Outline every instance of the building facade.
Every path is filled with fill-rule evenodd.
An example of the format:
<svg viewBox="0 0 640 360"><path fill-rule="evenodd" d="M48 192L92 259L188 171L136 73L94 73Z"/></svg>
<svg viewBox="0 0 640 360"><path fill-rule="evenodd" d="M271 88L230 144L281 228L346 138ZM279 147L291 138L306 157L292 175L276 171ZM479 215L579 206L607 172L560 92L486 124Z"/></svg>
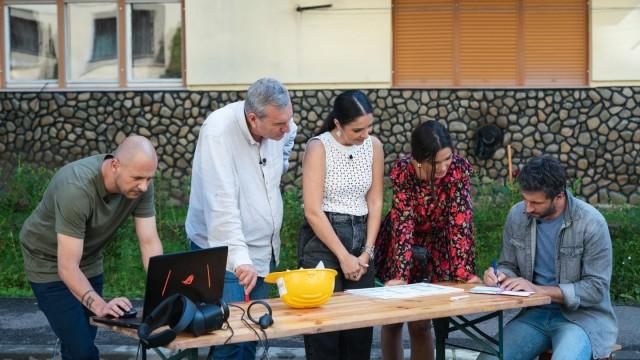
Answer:
<svg viewBox="0 0 640 360"><path fill-rule="evenodd" d="M503 181L508 175L507 145L511 148L514 169L538 153L557 156L566 165L579 193L593 203L640 203L638 185L640 177L640 5L636 0L563 0L342 0L327 2L276 0L122 0L106 1L58 0L0 0L2 12L0 55L0 158L8 162L27 161L54 167L90 154L113 150L129 133L147 135L159 149L161 172L176 188L187 182L199 128L209 112L243 97L247 86L262 75L281 79L291 90L295 120L299 127L292 167L284 182L296 185L301 172L300 163L305 144L327 118L333 97L345 88L365 89L376 110L374 132L384 143L387 166L408 150L410 130L423 121L436 118L448 127L459 151L474 164L478 182ZM502 144L487 159L476 154L476 130L484 125L495 125L503 134Z"/></svg>

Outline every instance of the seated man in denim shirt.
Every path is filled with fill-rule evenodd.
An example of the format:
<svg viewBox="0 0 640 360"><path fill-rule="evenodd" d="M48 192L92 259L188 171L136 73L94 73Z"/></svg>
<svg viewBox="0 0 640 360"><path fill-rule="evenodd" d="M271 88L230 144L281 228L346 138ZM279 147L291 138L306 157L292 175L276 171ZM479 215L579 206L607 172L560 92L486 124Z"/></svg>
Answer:
<svg viewBox="0 0 640 360"><path fill-rule="evenodd" d="M485 271L483 280L488 285L498 285L505 290L530 291L550 296L553 303L548 305L524 309L504 328L504 359L532 359L549 349L553 349L553 359L595 359L608 357L617 336L617 321L611 304L609 291L612 268L612 254L611 241L606 220L594 207L572 196L566 188L565 169L557 159L546 156L532 158L522 169L517 178L523 200L512 207L504 228L502 251L497 273L491 268ZM479 359L492 358L484 354Z"/></svg>

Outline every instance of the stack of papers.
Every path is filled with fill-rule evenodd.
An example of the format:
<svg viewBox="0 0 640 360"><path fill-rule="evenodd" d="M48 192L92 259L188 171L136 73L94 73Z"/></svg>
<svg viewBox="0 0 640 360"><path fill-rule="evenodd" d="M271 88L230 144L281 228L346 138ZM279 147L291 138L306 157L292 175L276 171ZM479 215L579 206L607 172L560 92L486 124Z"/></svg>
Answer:
<svg viewBox="0 0 640 360"><path fill-rule="evenodd" d="M415 283L415 284L391 286L346 290L346 292L358 295L382 299L404 299L425 296L446 294L451 293L464 292L463 289L453 287L438 285L427 283Z"/></svg>
<svg viewBox="0 0 640 360"><path fill-rule="evenodd" d="M516 296L527 297L533 294L533 292L521 291L510 291L504 290L498 287L477 286L469 290L469 292L474 293L481 294L504 295Z"/></svg>

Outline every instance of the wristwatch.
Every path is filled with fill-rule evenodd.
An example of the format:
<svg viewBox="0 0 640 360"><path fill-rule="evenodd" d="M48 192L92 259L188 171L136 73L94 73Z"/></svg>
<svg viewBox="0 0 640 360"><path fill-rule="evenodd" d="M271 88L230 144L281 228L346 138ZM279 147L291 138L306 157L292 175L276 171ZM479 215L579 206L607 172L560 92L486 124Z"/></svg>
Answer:
<svg viewBox="0 0 640 360"><path fill-rule="evenodd" d="M364 252L366 252L369 256L371 261L372 260L374 259L375 252L374 251L374 246L366 245L364 247Z"/></svg>

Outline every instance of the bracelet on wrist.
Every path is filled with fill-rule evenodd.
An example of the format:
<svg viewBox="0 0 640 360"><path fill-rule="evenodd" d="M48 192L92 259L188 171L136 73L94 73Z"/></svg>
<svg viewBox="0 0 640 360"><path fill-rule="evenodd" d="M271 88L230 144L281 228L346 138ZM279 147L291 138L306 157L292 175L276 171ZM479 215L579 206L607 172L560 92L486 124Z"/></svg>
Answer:
<svg viewBox="0 0 640 360"><path fill-rule="evenodd" d="M371 260L373 260L375 255L374 247L369 245L365 245L364 250L369 256Z"/></svg>

